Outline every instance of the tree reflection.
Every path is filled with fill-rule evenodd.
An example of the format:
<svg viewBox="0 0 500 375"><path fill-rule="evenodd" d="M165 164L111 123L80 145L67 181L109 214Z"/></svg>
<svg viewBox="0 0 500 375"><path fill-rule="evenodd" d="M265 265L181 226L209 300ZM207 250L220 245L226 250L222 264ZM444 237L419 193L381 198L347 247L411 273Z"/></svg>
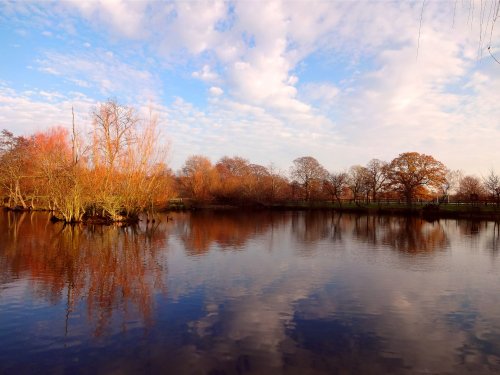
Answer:
<svg viewBox="0 0 500 375"><path fill-rule="evenodd" d="M7 270L11 276L27 278L35 295L56 304L66 299L66 319L84 301L89 319L93 324L95 335L99 336L120 314L124 321L137 314L146 325L151 321L153 306L153 293L155 289L166 292L164 262L160 260L166 241L165 226L120 227L116 226L84 227L49 223L49 215L24 213L20 215L7 214L0 215L7 223L0 223L0 227L6 228L2 245L0 256L2 270Z"/></svg>
<svg viewBox="0 0 500 375"><path fill-rule="evenodd" d="M498 222L493 222L493 227L491 231L491 235L489 237L487 241L487 247L491 252L493 255L497 255L499 251L500 247L500 223Z"/></svg>
<svg viewBox="0 0 500 375"><path fill-rule="evenodd" d="M460 233L465 235L472 236L478 235L482 229L482 228L487 226L487 223L485 222L480 221L476 220L457 220L457 223Z"/></svg>
<svg viewBox="0 0 500 375"><path fill-rule="evenodd" d="M307 243L313 243L330 238L332 234L332 222L331 224L332 213L327 211L307 211L303 213L295 212L292 218L291 226L294 234L299 241Z"/></svg>
<svg viewBox="0 0 500 375"><path fill-rule="evenodd" d="M342 234L344 230L343 226L344 220L340 220L342 219L342 214L334 214L332 211L331 215L330 224L332 229L331 236L331 240L334 242L341 243L342 241Z"/></svg>
<svg viewBox="0 0 500 375"><path fill-rule="evenodd" d="M375 245L378 245L381 240L381 235L380 230L388 226L390 221L390 217L384 216L365 215L361 216L356 216L354 220L354 224L353 233L356 239L368 243Z"/></svg>
<svg viewBox="0 0 500 375"><path fill-rule="evenodd" d="M388 245L402 252L415 254L420 253L427 253L445 249L449 244L448 236L442 226L437 222L429 223L419 218L407 217L402 217L398 218L393 218L387 223L382 240L383 244Z"/></svg>
<svg viewBox="0 0 500 375"><path fill-rule="evenodd" d="M205 211L207 212L194 213L190 215L189 220L183 220L176 223L177 229L183 242L188 255L193 256L206 254L210 250L211 246L216 245L225 250L235 250L240 249L251 239L258 235L266 232L275 226L280 225L287 221L287 216L271 211L255 211L247 213L235 212L221 212Z"/></svg>

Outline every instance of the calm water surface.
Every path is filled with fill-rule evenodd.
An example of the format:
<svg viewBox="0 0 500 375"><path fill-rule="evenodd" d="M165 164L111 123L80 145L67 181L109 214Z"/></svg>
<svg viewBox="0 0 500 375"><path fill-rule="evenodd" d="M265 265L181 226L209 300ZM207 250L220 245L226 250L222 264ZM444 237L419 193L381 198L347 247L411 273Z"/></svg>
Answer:
<svg viewBox="0 0 500 375"><path fill-rule="evenodd" d="M210 212L174 215L173 221L133 228L107 227L73 227L50 223L46 213L0 213L0 373L103 374L151 373L182 374L491 374L500 372L500 294L499 227L493 223L446 220L430 222L412 218L338 215L327 212L260 212L248 213Z"/></svg>

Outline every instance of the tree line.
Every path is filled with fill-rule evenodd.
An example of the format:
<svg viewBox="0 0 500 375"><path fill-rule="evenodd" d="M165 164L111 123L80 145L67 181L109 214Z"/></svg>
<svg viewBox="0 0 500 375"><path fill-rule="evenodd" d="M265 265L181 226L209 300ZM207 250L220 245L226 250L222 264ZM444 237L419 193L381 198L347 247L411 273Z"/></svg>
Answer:
<svg viewBox="0 0 500 375"><path fill-rule="evenodd" d="M115 221L138 220L140 214L153 215L156 209L166 207L173 198L189 199L195 204L272 205L293 201L334 201L339 206L348 201L359 205L390 200L398 200L410 205L418 200L444 202L459 200L467 202L489 199L500 205L500 177L493 171L482 178L450 170L434 157L416 152L401 153L390 162L372 158L366 165L355 165L346 170L330 172L311 155L294 159L289 171L280 170L273 165L265 166L254 164L245 158L224 156L215 163L203 155L189 156L180 170L174 173L164 162L168 150L160 145L158 133L158 117L152 113L141 117L138 111L110 100L97 106L92 113L92 131L82 136L73 123L71 131L61 127L57 127L25 137L3 130L0 135L0 193L5 207L13 209L37 209L52 210L56 218L69 222L89 220Z"/></svg>
<svg viewBox="0 0 500 375"><path fill-rule="evenodd" d="M197 155L189 157L180 171L176 174L177 190L180 196L190 198L198 202L241 203L276 203L301 200L306 201L335 201L340 207L345 202L350 202L358 205L384 201L400 201L410 205L416 201L433 201L440 203L453 201L470 202L489 200L500 204L500 177L492 170L487 177L481 178L470 175L464 175L460 170L450 170L441 162L431 156L415 152L406 152L400 154L389 162L377 159L370 160L365 166L355 165L346 170L330 172L312 156L306 156L295 159L288 173L272 166L266 167L250 163L248 160L238 157L223 157L213 165L206 156Z"/></svg>

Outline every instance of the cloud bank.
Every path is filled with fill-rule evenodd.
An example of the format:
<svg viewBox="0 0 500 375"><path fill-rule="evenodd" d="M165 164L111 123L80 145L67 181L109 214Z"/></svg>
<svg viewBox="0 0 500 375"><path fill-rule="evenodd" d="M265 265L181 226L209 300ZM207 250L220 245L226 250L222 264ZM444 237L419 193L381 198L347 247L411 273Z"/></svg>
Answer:
<svg viewBox="0 0 500 375"><path fill-rule="evenodd" d="M2 3L3 21L10 26L9 42L2 47L13 61L0 72L3 88L0 109L0 125L16 132L27 132L40 126L27 122L43 107L47 113L43 126L65 122L61 104L70 98L86 98L85 103L112 97L137 106L154 105L161 110L165 134L172 140L172 166L178 169L188 155L202 153L214 160L226 154L236 154L262 164L273 162L285 169L297 156L313 155L330 170L345 168L353 164L363 164L373 157L389 160L401 152L416 151L432 154L453 169L459 168L471 173L484 173L491 168L500 169L498 144L500 119L500 66L489 55L486 46L499 53L500 31L489 22L496 9L496 1L477 3L475 18L467 5L440 2L422 3L386 2L290 2L286 1L252 2L150 2L97 1L54 3ZM26 91L53 92L52 98L40 96L22 101ZM24 113L22 121L11 110L14 100L16 112ZM75 109L88 116L86 104ZM37 38L37 49L29 43L35 34ZM20 73L24 68L31 79Z"/></svg>

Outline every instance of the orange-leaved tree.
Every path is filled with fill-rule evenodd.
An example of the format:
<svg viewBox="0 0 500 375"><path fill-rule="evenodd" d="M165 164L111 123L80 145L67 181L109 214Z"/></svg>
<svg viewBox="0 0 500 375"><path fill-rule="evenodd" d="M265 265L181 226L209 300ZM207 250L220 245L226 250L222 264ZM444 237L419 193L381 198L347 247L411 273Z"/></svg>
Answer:
<svg viewBox="0 0 500 375"><path fill-rule="evenodd" d="M401 154L390 162L387 172L388 179L391 185L395 190L400 192L405 198L408 205L410 206L419 188L426 187L432 189L438 189L440 185L445 182L447 170L444 164L429 155L422 154L415 152L407 152Z"/></svg>

